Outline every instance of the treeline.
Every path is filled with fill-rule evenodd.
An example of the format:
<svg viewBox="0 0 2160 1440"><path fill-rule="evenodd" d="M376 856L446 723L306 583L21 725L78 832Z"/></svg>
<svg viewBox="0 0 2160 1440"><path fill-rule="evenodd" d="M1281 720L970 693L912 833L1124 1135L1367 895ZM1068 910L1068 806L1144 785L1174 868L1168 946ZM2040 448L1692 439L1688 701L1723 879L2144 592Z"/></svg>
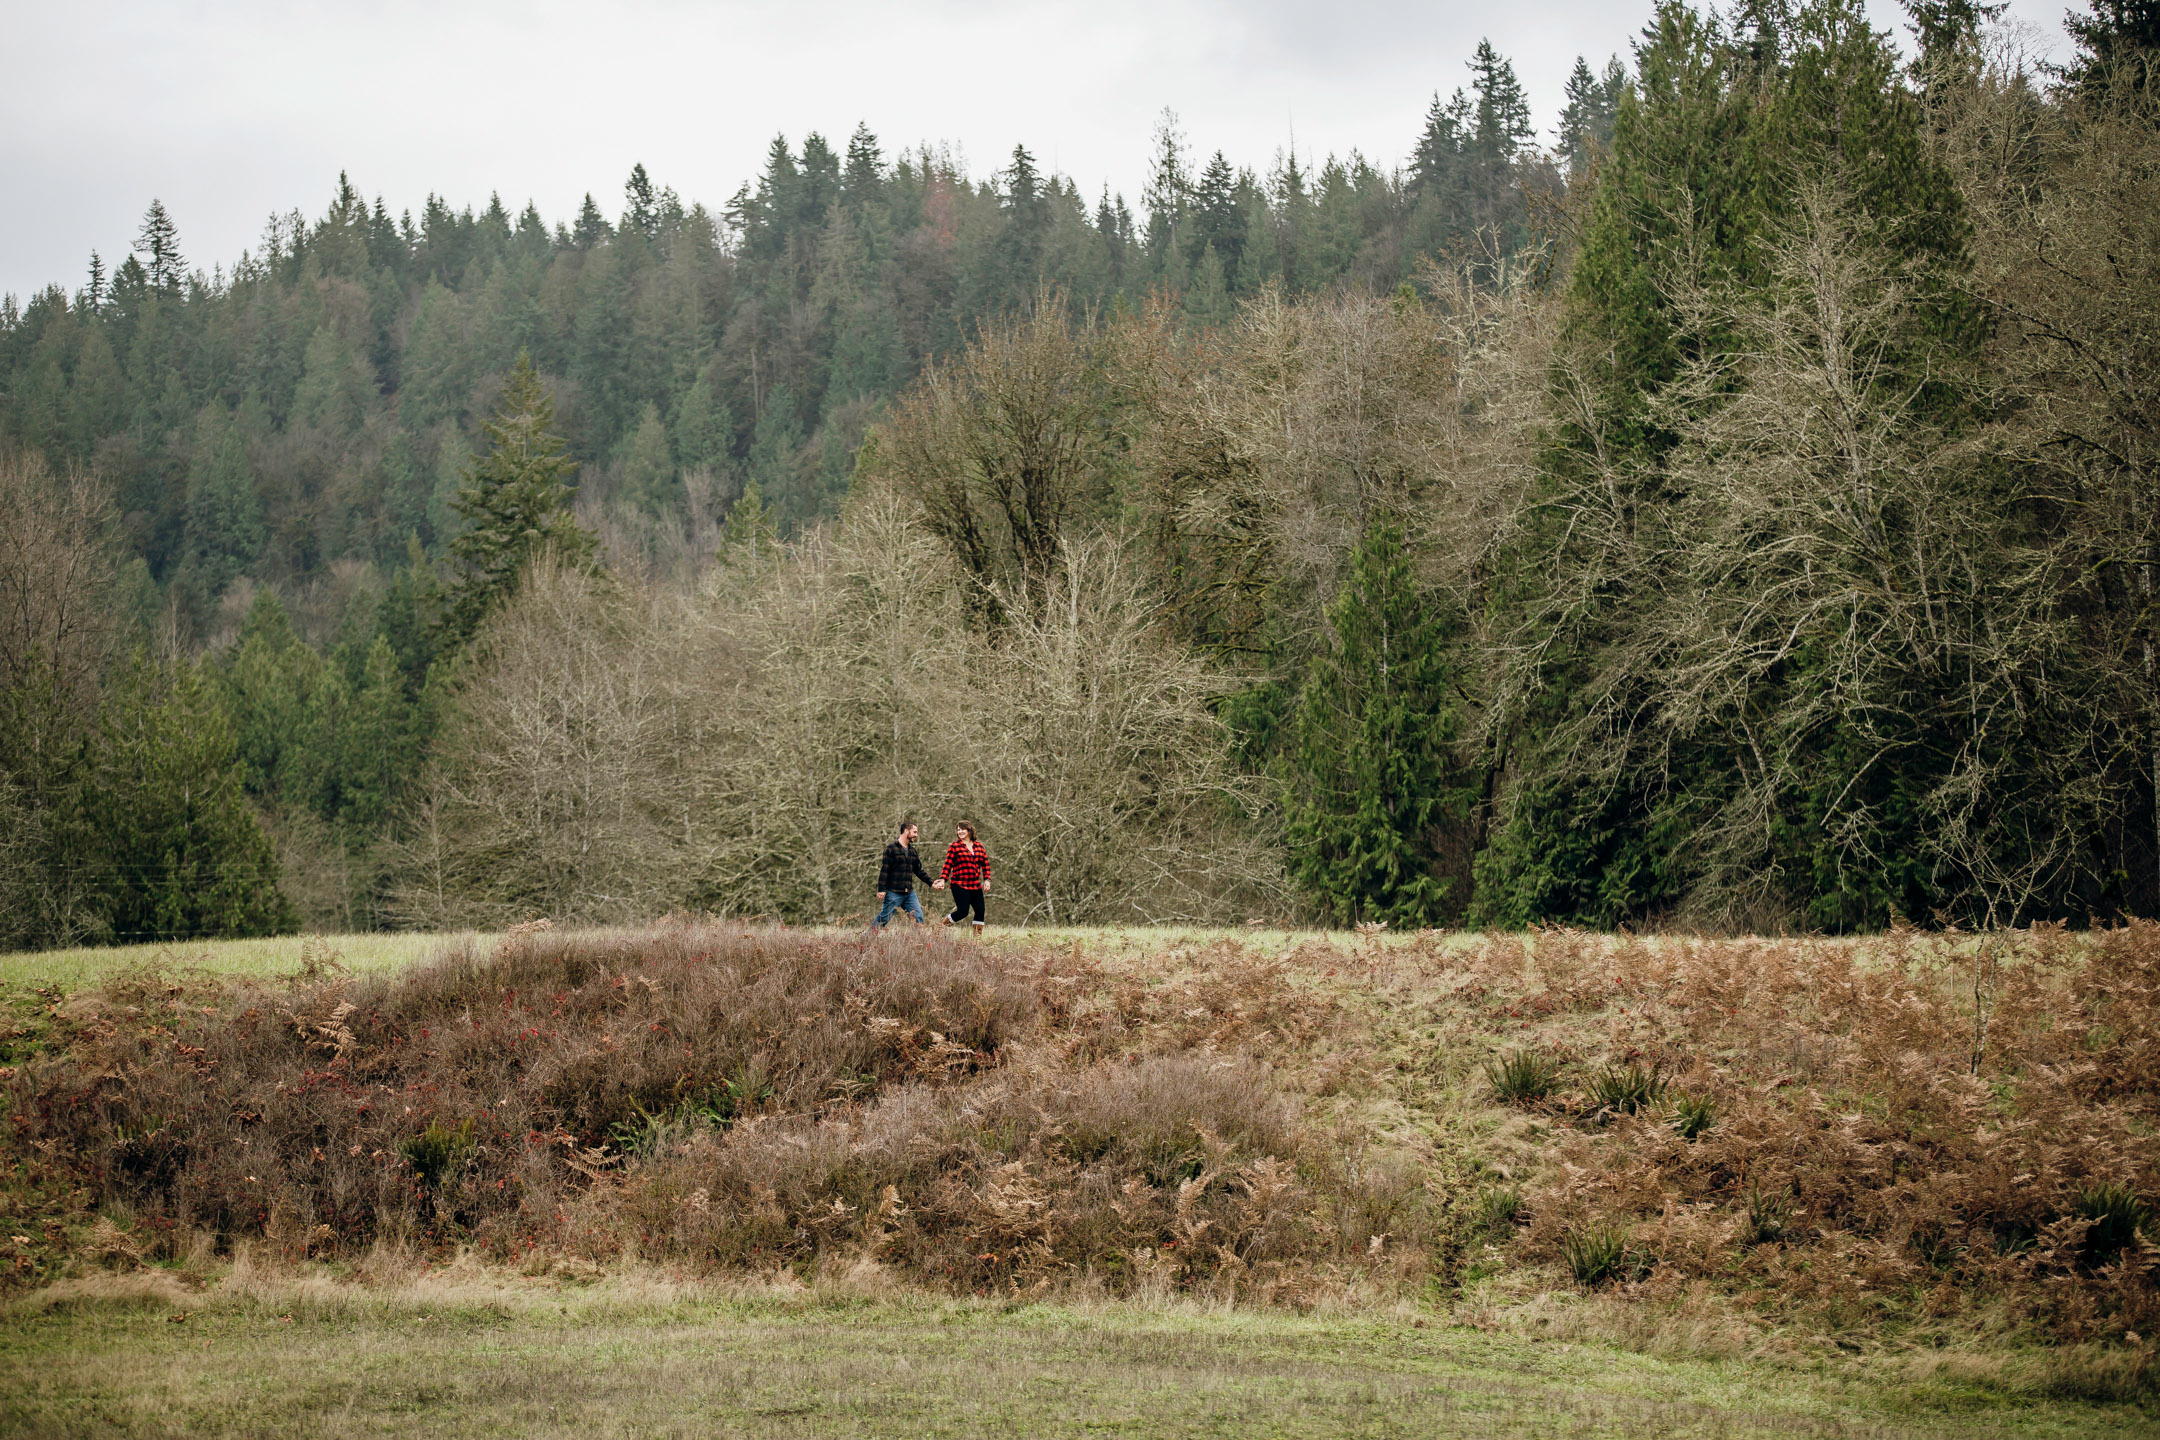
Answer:
<svg viewBox="0 0 2160 1440"><path fill-rule="evenodd" d="M1091 309L1136 308L1158 290L1174 293L1195 324L1226 322L1237 300L1270 285L1309 294L1344 284L1382 292L1411 275L1418 258L1476 245L1498 224L1510 249L1524 234L1523 188L1554 190L1561 180L1531 134L1527 102L1508 62L1481 46L1464 89L1435 105L1409 167L1377 166L1356 153L1317 165L1285 153L1265 172L1194 154L1165 111L1139 217L1121 195L1086 196L1019 146L994 174L972 177L940 150L887 154L862 126L838 149L821 136L774 140L762 175L717 209L685 202L637 166L612 221L589 195L575 219L548 224L532 206L457 210L432 196L419 215L394 216L343 179L323 217L272 216L258 247L227 270L190 268L175 217L153 203L131 253L113 269L93 254L87 283L71 293L58 284L0 313L0 436L106 478L124 514L128 544L196 639L225 638L243 609L234 580L279 586L305 610L311 638L327 635L360 565L384 576L403 566L411 540L438 558L459 526L450 505L503 377L522 351L551 379L587 520L652 556L679 558L688 537L755 481L790 533L840 507L865 425L932 360L955 353L980 321L1025 305L1044 282ZM1607 132L1617 92L1582 68L1568 115L1578 154Z"/></svg>
<svg viewBox="0 0 2160 1440"><path fill-rule="evenodd" d="M1142 223L1015 158L990 184L967 185L938 157L777 146L766 176L716 219L634 179L620 223L448 216L405 227L345 199L227 282L127 273L9 318L16 377L55 372L38 350L71 325L65 385L9 389L10 432L105 479L124 507L97 609L165 662L129 694L178 695L186 667L234 729L232 775L277 839L287 900L318 925L632 918L683 906L824 920L860 909L865 858L901 811L975 819L993 843L1007 919L1250 918L1834 929L2089 918L2160 910L2160 693L2154 674L2160 107L2147 81L2158 35L2139 7L2098 7L2067 69L2034 71L1990 31L1991 7L1915 0L1913 64L1848 0L1717 13L1661 5L1624 69L1577 67L1562 147L1536 151L1512 74L1485 48L1403 171L1191 168L1168 127ZM187 356L142 373L183 394L170 425L73 432L24 397L75 393L91 340L224 315L213 370L260 377L258 336L308 334L289 389L186 393ZM107 721L79 705L64 782L16 781L17 796L97 795ZM404 267L334 268L378 231ZM161 522L130 496L170 493L184 463L181 513ZM16 867L49 890L66 845ZM242 332L275 299L303 318Z"/></svg>

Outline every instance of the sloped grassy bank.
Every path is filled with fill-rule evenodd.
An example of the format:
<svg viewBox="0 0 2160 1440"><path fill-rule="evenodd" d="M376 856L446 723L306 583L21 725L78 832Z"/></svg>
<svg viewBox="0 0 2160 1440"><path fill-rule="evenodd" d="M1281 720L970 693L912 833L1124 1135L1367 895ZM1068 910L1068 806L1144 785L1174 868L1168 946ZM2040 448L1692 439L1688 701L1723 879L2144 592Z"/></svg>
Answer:
<svg viewBox="0 0 2160 1440"><path fill-rule="evenodd" d="M1191 1295L1309 1307L1395 1302L1498 1330L1619 1339L1654 1350L1955 1363L1972 1383L2074 1396L2150 1397L2159 1303L2145 1208L2156 1189L2160 927L1973 937L1897 934L1863 942L1640 939L1570 934L1307 941L1272 954L1232 938L1164 945L1137 931L1054 945L850 937L716 924L476 942L404 973L237 982L143 971L48 1007L42 1051L7 1078L15 1285L138 1265L206 1275L233 1249L366 1278L388 1256L472 1254L534 1276L658 1264L689 1275L818 1281L851 1273L956 1296Z"/></svg>
<svg viewBox="0 0 2160 1440"><path fill-rule="evenodd" d="M200 1235L261 1238L287 1259L353 1257L376 1245L471 1246L504 1263L664 1259L706 1268L798 1269L867 1259L960 1292L1037 1288L1078 1276L1120 1293L1144 1282L1270 1296L1426 1271L1437 1208L1413 1163L1373 1163L1366 1137L1313 1132L1296 1098L1239 1047L1116 1044L1117 1016L1078 1017L1059 956L908 937L867 944L828 935L715 925L643 933L518 936L394 976L324 977L276 988L246 983L211 993L147 972L70 1004L65 1047L12 1079L13 1142L30 1163L127 1216L133 1242L151 1259L179 1254Z"/></svg>

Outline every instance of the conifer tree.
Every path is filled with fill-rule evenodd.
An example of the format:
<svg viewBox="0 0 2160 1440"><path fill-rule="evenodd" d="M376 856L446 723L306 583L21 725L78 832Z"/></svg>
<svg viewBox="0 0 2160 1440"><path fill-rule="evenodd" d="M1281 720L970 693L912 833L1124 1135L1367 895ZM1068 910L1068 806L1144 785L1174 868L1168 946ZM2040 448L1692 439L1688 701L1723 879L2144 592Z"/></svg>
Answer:
<svg viewBox="0 0 2160 1440"><path fill-rule="evenodd" d="M708 365L686 391L676 410L673 436L676 455L685 469L707 467L720 470L729 465L734 438L734 418L715 367Z"/></svg>
<svg viewBox="0 0 2160 1440"><path fill-rule="evenodd" d="M1509 60L1499 55L1488 39L1481 40L1469 64L1473 74L1472 89L1476 96L1469 142L1474 153L1489 164L1511 161L1535 135L1527 96Z"/></svg>
<svg viewBox="0 0 2160 1440"><path fill-rule="evenodd" d="M2160 0L2088 0L2087 14L2068 13L2064 24L2078 48L2078 54L2062 72L2075 88L2089 94L2098 93L2119 82L2142 94L2153 87L2155 66L2160 66Z"/></svg>
<svg viewBox="0 0 2160 1440"><path fill-rule="evenodd" d="M147 211L136 241L136 250L144 257L148 282L152 288L162 291L178 291L186 264L179 250L177 228L161 200L153 199Z"/></svg>
<svg viewBox="0 0 2160 1440"><path fill-rule="evenodd" d="M747 561L754 563L778 545L778 530L771 509L766 505L757 479L753 476L747 482L741 495L730 509L717 546L717 555L722 562Z"/></svg>
<svg viewBox="0 0 2160 1440"><path fill-rule="evenodd" d="M188 475L184 520L185 565L199 600L212 601L236 578L249 570L260 556L268 538L261 501L240 427L213 405L198 420L196 452Z"/></svg>
<svg viewBox="0 0 2160 1440"><path fill-rule="evenodd" d="M1594 75L1583 57L1578 56L1565 88L1559 128L1559 146L1571 183L1587 176L1594 156L1610 148L1620 97L1627 84L1625 68L1616 56L1610 59L1601 75Z"/></svg>
<svg viewBox="0 0 2160 1440"><path fill-rule="evenodd" d="M1443 102L1437 90L1433 94L1423 130L1412 154L1409 181L1412 194L1417 197L1439 194L1454 183L1457 163L1465 147L1465 130L1469 115L1469 101L1459 88L1448 102Z"/></svg>
<svg viewBox="0 0 2160 1440"><path fill-rule="evenodd" d="M1391 520L1376 520L1359 546L1348 582L1330 613L1332 641L1319 658L1300 695L1286 804L1290 874L1311 901L1334 921L1384 920L1400 925L1432 924L1450 911L1452 878L1438 873L1447 830L1467 815L1471 792L1459 780L1449 751L1459 724L1451 696L1446 634L1436 612L1418 592L1402 528Z"/></svg>
<svg viewBox="0 0 2160 1440"><path fill-rule="evenodd" d="M1149 178L1142 199L1149 212L1146 251L1158 273L1181 281L1183 264L1180 248L1190 198L1191 182L1186 156L1185 137L1175 112L1165 106L1156 126Z"/></svg>
<svg viewBox="0 0 2160 1440"><path fill-rule="evenodd" d="M236 753L247 792L268 801L288 790L305 748L308 710L325 667L319 658L296 634L274 588L260 588L223 667L223 700L233 725Z"/></svg>
<svg viewBox="0 0 2160 1440"><path fill-rule="evenodd" d="M877 138L863 122L859 122L846 147L841 193L843 201L851 206L858 206L879 196L885 179L885 166Z"/></svg>
<svg viewBox="0 0 2160 1440"><path fill-rule="evenodd" d="M1204 247L1212 247L1226 273L1234 273L1242 255L1246 237L1246 216L1240 177L1219 149L1201 173L1194 192L1194 221L1198 241Z"/></svg>
<svg viewBox="0 0 2160 1440"><path fill-rule="evenodd" d="M617 493L624 499L654 514L664 513L670 506L679 490L666 430L656 405L648 402L643 410L638 424L625 439L620 449Z"/></svg>
<svg viewBox="0 0 2160 1440"><path fill-rule="evenodd" d="M612 236L612 230L602 215L590 192L584 196L572 236L572 243L580 250L591 250Z"/></svg>
<svg viewBox="0 0 2160 1440"><path fill-rule="evenodd" d="M621 223L624 233L635 233L650 241L658 239L660 212L657 193L642 162L635 164L625 187L626 209Z"/></svg>
<svg viewBox="0 0 2160 1440"><path fill-rule="evenodd" d="M1987 4L1987 0L1903 0L1910 20L1907 28L1914 38L1918 52L1911 71L1923 87L1934 73L1975 44L1983 27L1997 20L2007 7L2007 0ZM2074 14L2067 20L2074 32L2079 20Z"/></svg>
<svg viewBox="0 0 2160 1440"><path fill-rule="evenodd" d="M576 468L563 439L552 431L553 405L527 354L520 352L495 415L484 427L490 448L465 471L465 484L452 506L466 526L449 547L461 570L447 597L445 625L456 641L468 640L491 611L514 593L528 564L545 550L577 564L592 561L595 538L577 523L570 509L571 490L566 481Z"/></svg>
<svg viewBox="0 0 2160 1440"><path fill-rule="evenodd" d="M294 927L292 908L278 888L279 866L272 844L246 803L233 732L206 678L194 663L183 660L164 666L141 665L106 706L88 805L108 938L118 941L274 934Z"/></svg>
<svg viewBox="0 0 2160 1440"><path fill-rule="evenodd" d="M1235 315L1235 304L1231 296L1225 267L1212 242L1205 246L1185 295L1184 314L1189 322L1200 328L1216 328L1227 324Z"/></svg>
<svg viewBox="0 0 2160 1440"><path fill-rule="evenodd" d="M800 474L800 452L805 438L792 389L783 383L771 392L755 427L748 456L749 478L770 501L777 516L792 531L816 516L816 498L806 493Z"/></svg>

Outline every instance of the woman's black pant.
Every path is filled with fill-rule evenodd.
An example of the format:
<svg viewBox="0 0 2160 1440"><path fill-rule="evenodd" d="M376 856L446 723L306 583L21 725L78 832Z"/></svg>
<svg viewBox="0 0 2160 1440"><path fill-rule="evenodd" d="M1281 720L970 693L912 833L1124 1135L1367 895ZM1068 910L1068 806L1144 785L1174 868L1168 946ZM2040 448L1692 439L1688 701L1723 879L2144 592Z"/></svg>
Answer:
<svg viewBox="0 0 2160 1440"><path fill-rule="evenodd" d="M967 917L971 908L975 923L981 923L985 920L984 893L979 887L974 889L953 885L950 890L955 900L955 906L949 917L952 922L957 924Z"/></svg>

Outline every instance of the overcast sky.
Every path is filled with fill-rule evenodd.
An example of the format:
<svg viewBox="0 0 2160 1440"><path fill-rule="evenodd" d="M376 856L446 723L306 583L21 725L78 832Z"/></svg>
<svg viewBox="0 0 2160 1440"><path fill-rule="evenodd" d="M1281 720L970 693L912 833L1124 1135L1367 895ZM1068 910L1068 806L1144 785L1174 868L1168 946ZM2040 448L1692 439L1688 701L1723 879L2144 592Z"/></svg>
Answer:
<svg viewBox="0 0 2160 1440"><path fill-rule="evenodd" d="M53 281L79 287L92 248L117 264L152 196L167 203L191 264L231 263L275 209L320 214L341 170L397 213L439 192L457 206L536 201L550 222L567 217L588 190L612 218L633 162L689 200L718 206L758 169L771 136L821 130L837 147L860 119L892 150L922 142L951 144L978 177L995 169L1018 141L1092 195L1106 184L1137 202L1151 131L1163 106L1177 111L1194 149L1262 169L1293 140L1301 157L1358 149L1384 167L1403 162L1433 91L1453 91L1481 35L1512 59L1549 137L1573 57L1623 53L1649 15L1651 0L1521 0L1495 5L1436 0L1079 0L999 5L972 0L740 3L735 0L515 0L280 0L0 0L9 76L0 93L0 291L23 296ZM2061 44L2061 0L2017 0L2012 10L2045 48ZM1904 31L1896 0L1870 0L1877 24Z"/></svg>

